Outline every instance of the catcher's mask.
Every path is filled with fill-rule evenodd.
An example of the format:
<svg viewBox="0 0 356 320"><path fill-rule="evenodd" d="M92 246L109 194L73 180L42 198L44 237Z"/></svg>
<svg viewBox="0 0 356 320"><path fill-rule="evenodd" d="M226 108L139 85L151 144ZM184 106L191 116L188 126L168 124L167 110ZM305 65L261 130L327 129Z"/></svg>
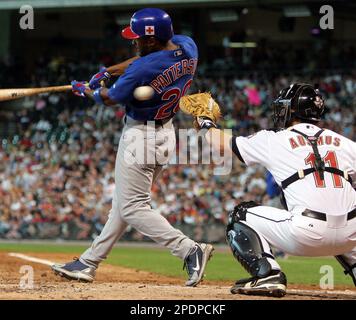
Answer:
<svg viewBox="0 0 356 320"><path fill-rule="evenodd" d="M324 101L318 89L309 84L301 83L295 83L297 84L292 84L287 88L281 90L277 98L272 104L273 110L273 117L274 127L277 129L283 129L292 119L298 119L310 122L317 122L321 120L321 116L324 111Z"/></svg>

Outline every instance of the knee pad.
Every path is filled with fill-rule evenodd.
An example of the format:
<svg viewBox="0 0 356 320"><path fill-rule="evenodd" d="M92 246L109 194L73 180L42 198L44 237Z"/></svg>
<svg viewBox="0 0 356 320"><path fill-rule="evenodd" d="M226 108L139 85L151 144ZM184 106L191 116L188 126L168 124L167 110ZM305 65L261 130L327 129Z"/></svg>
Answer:
<svg viewBox="0 0 356 320"><path fill-rule="evenodd" d="M252 202L244 202L235 207L233 211L229 215L229 222L226 231L226 238L234 256L241 264L245 269L249 273L253 276L256 276L261 278L270 274L272 270L272 265L268 262L267 257L274 258L273 256L265 252L260 238L257 232L243 222L246 220L246 213L248 208L258 206L258 203Z"/></svg>
<svg viewBox="0 0 356 320"><path fill-rule="evenodd" d="M228 222L230 224L234 222L242 221L246 221L246 214L248 209L254 207L261 205L253 201L249 201L247 202L242 202L233 208L235 209L229 213L229 217Z"/></svg>

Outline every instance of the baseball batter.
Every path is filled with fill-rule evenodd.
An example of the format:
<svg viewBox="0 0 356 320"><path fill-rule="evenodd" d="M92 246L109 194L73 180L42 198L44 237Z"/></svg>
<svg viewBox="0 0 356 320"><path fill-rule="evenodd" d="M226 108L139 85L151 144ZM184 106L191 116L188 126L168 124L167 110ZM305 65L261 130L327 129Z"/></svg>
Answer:
<svg viewBox="0 0 356 320"><path fill-rule="evenodd" d="M238 137L225 134L217 128L208 111L201 117L195 119L199 128L208 130L205 134L206 139L214 148L235 154L245 165L260 164L270 171L283 191L284 210L260 205L254 202L241 202L229 215L229 221L226 232L228 241L234 256L251 275L251 278L239 280L231 289L231 293L269 295L281 297L286 294L287 280L271 251L270 245L293 255L308 256L335 256L356 284L356 193L352 181L356 168L356 143L330 130L322 129L317 125L324 110L324 101L318 90L308 84L296 83L283 90L273 104L274 110L274 121L276 130L263 130L249 137ZM193 101L195 107L199 102L199 98L205 106L217 104L210 98L209 104L198 95L183 98L181 103Z"/></svg>
<svg viewBox="0 0 356 320"><path fill-rule="evenodd" d="M91 247L77 260L64 264L53 265L52 269L58 274L67 278L82 280L90 282L94 280L95 272L100 262L105 259L118 239L123 235L129 224L141 233L171 250L172 254L183 259L189 278L185 285L194 287L200 282L204 274L205 266L211 255L213 248L210 244L199 244L185 236L182 232L172 227L165 218L153 210L150 205L150 192L152 184L171 157L175 146L175 133L172 119L179 108L178 103L180 98L185 95L192 82L198 60L197 46L191 38L181 35L174 35L171 19L166 12L155 8L147 8L137 11L131 18L130 26L122 31L122 37L133 40L139 56L129 60L123 64L102 70L91 78L89 90L82 82L73 81L73 90L76 94L93 98L98 103L109 105L120 103L126 106L125 126L123 130L117 154L115 170L115 190L110 215L100 235L94 241ZM152 86L153 96L146 100L140 99L132 93L141 86ZM111 88L101 88L100 82L111 77L112 73L123 73Z"/></svg>

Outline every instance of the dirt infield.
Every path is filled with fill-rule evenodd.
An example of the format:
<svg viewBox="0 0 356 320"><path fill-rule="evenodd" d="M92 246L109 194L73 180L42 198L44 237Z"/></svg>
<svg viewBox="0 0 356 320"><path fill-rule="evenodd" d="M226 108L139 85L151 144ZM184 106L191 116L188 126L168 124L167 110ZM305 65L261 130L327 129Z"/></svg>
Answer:
<svg viewBox="0 0 356 320"><path fill-rule="evenodd" d="M26 261L19 258L10 256L5 252L0 252L0 299L55 299L66 300L81 299L85 300L90 299L153 300L221 300L271 299L273 298L257 297L230 294L229 289L231 283L206 281L196 288L184 287L184 280L164 276L147 272L104 264L98 270L95 282L91 284L69 281L54 275L48 266L40 263ZM333 291L321 291L317 287L305 286L290 286L288 293L283 299L300 299L304 300L323 299L356 299L356 290L349 287L338 287ZM24 274L19 273L22 265L31 265L34 270L34 289L20 289L20 280ZM70 261L73 256L66 254L49 254L27 253L28 256L59 262Z"/></svg>

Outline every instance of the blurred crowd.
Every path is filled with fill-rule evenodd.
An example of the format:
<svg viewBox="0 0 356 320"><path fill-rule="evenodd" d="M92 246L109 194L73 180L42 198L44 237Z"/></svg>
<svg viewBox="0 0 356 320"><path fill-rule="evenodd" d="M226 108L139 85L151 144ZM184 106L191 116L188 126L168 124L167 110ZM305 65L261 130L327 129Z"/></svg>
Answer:
<svg viewBox="0 0 356 320"><path fill-rule="evenodd" d="M22 99L20 109L16 112L0 112L4 124L13 124L12 131L3 131L0 148L0 238L16 239L27 238L92 239L100 233L109 213L114 187L114 168L116 152L123 125L124 110L118 106L110 107L99 106L71 94L51 94ZM254 200L267 205L280 206L278 197L279 191L271 175L259 166L246 168L234 159L231 175L213 175L214 165L197 164L191 165L169 164L152 188L152 206L175 226L183 229L199 240L208 237L210 241L223 241L227 213L240 201ZM332 72L316 76L311 73L296 76L280 73L273 76L267 73L243 73L232 76L211 76L203 66L199 72L189 92L209 90L221 105L224 116L221 126L232 129L235 134L246 136L258 130L271 127L271 116L270 103L280 90L295 81L317 83L326 100L327 111L323 125L355 141L356 135L355 127L356 73L351 69L346 72ZM31 85L46 86L55 83L67 83L69 79L88 79L100 66L88 63L68 65L60 56L47 60L38 60ZM191 119L179 113L175 120L176 128L191 127ZM134 230L129 229L125 236L128 239L144 239ZM3 83L11 84L11 75L2 79ZM11 69L11 63L5 61L2 67ZM12 73L8 69L3 75Z"/></svg>
<svg viewBox="0 0 356 320"><path fill-rule="evenodd" d="M218 58L214 58L204 67L210 71L222 71L222 73L229 73L230 75L236 72L246 71L253 72L257 70L267 72L263 77L268 77L272 74L277 74L281 72L290 72L299 74L308 73L322 74L331 70L349 70L356 67L356 48L354 43L340 42L325 41L321 39L315 39L315 41L300 43L289 42L271 43L266 40L260 40L254 49L237 50L226 47L224 55Z"/></svg>
<svg viewBox="0 0 356 320"><path fill-rule="evenodd" d="M271 103L276 97L281 89L287 87L294 82L304 82L318 85L319 89L325 100L326 109L322 125L324 127L335 131L353 140L356 138L356 133L354 125L356 114L355 106L356 102L356 69L354 73L342 74L328 74L324 76L312 77L309 75L302 76L280 75L269 81L259 74L251 74L243 76L210 78L202 76L197 78L193 83L192 90L210 91L223 108L224 115L224 119L223 123L224 127L234 129L239 135L248 135L261 129L266 129L272 127L271 118L272 111L270 107Z"/></svg>

